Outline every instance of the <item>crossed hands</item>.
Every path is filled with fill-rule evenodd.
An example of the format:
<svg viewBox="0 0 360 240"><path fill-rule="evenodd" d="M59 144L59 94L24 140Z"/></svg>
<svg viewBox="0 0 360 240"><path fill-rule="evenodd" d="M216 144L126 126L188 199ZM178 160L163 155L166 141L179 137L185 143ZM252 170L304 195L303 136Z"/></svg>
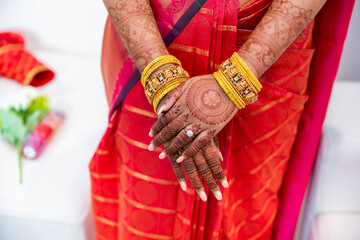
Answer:
<svg viewBox="0 0 360 240"><path fill-rule="evenodd" d="M159 158L162 159L169 156L174 171L182 189L186 191L186 182L184 173L181 166L182 162L186 173L199 196L204 201L208 200L202 183L199 174L219 201L223 198L217 180L226 188L228 184L226 177L220 163L223 159L220 151L216 135L232 118L238 110L234 104L225 93L212 75L204 75L191 78L170 92L161 101L158 107L158 120L152 127L149 133L150 137L154 137L148 148L151 151L164 143L165 149L160 153Z"/></svg>

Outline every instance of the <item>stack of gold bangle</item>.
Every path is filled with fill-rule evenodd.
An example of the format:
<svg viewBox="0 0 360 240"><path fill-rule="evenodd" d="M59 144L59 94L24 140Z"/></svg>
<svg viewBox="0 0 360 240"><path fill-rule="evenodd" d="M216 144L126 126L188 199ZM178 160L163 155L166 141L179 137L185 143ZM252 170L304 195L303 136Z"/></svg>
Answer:
<svg viewBox="0 0 360 240"><path fill-rule="evenodd" d="M246 104L250 104L257 100L258 96L258 92L261 90L262 86L261 84L237 53L236 51L230 58L225 61L219 66L219 70L213 74L215 78L224 91L239 109L244 108Z"/></svg>
<svg viewBox="0 0 360 240"><path fill-rule="evenodd" d="M189 78L189 74L181 67L181 63L178 59L171 55L165 55L155 59L147 65L142 74L141 81L145 89L145 94L148 100L154 107L154 111L156 112L157 106L162 98L169 92L178 86ZM160 67L167 64L175 64L160 70L154 77L150 78L151 74Z"/></svg>

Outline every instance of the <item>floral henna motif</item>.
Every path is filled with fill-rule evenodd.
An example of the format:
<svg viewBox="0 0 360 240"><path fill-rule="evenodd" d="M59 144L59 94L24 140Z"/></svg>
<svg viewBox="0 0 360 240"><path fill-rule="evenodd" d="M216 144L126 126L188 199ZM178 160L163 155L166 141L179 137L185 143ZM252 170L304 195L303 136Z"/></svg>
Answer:
<svg viewBox="0 0 360 240"><path fill-rule="evenodd" d="M216 125L224 122L228 120L235 110L235 106L231 102L227 101L228 96L217 86L205 79L197 81L191 85L187 93L186 98L186 103L189 110L192 115L202 122L208 124L212 125Z"/></svg>
<svg viewBox="0 0 360 240"><path fill-rule="evenodd" d="M173 138L170 144L165 150L166 155L170 156L182 148L186 148L178 162L181 162L184 158L191 157L202 149L206 144L212 140L216 133L220 131L235 114L237 109L230 99L223 91L212 75L208 75L189 79L183 93L178 99L176 103L169 111L162 114L152 128L151 132L155 134L161 134L162 129L166 128L173 123L174 119L179 119L183 114L187 114L190 116L186 120L183 125L187 130L192 130L194 138L187 136L186 131L182 131L178 134L174 134L172 137L166 136L168 138ZM148 149L153 149L154 145L150 144ZM156 144L160 144L162 141L156 141ZM174 132L167 132L170 134ZM160 156L164 157L164 154Z"/></svg>
<svg viewBox="0 0 360 240"><path fill-rule="evenodd" d="M181 110L179 105L174 105L170 111L160 117L156 123L153 126L151 131L155 133L156 134L159 132L171 122L174 118L178 116Z"/></svg>
<svg viewBox="0 0 360 240"><path fill-rule="evenodd" d="M201 130L201 124L196 124L192 125L191 129L194 133L194 135L198 134Z"/></svg>
<svg viewBox="0 0 360 240"><path fill-rule="evenodd" d="M162 158L169 156L174 167L178 163L182 162L185 170L198 193L201 199L206 199L205 193L202 189L202 184L198 175L199 172L218 200L222 198L217 181L214 177L221 181L224 187L228 186L225 175L220 164L221 156L216 145L212 142L216 135L231 119L237 111L237 108L223 91L212 75L206 75L193 78L188 80L181 95L176 97L176 102L171 109L162 113L152 129L153 133L157 134L152 143L163 131L166 132L168 139L174 132L174 127L168 131L164 131L177 120L184 121L186 115L186 123L182 124L184 129L177 134L173 134L171 142L164 142L166 147L159 157ZM193 132L192 137L187 134L188 129ZM173 162L174 156L178 156L182 154L176 159L176 163ZM210 148L210 150L204 151L204 147ZM152 144L150 144L148 149L152 150ZM156 141L157 145L162 141ZM208 155L204 156L205 151Z"/></svg>
<svg viewBox="0 0 360 240"><path fill-rule="evenodd" d="M254 31L238 52L239 54L249 66L256 76L259 77L272 65L281 54L295 39L312 19L313 10L309 9L307 10L295 5L289 0L275 0Z"/></svg>
<svg viewBox="0 0 360 240"><path fill-rule="evenodd" d="M173 108L174 110L170 112L169 117L171 118L178 115L179 114L181 110L179 105L175 105Z"/></svg>

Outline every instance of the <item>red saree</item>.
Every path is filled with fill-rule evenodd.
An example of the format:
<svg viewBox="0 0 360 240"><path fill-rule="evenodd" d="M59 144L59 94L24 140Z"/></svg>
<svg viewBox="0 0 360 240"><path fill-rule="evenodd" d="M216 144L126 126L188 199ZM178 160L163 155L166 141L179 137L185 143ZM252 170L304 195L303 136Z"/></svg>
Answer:
<svg viewBox="0 0 360 240"><path fill-rule="evenodd" d="M185 193L180 189L169 161L157 159L159 151L147 152L147 145L150 141L148 131L157 118L146 100L141 83L134 81L134 87L129 89L129 83L135 76L136 68L109 19L105 29L102 62L104 81L111 112L109 125L90 164L93 210L98 239L292 239L298 214L315 154L328 102L351 12L353 1L341 2L330 0L315 21L315 28L322 30L314 33L315 41L313 42L314 21L306 28L277 61L260 79L263 86L258 101L240 111L219 135L220 147L225 159L223 166L229 180L230 187L224 190L224 200L219 202L208 192L208 202L202 202L190 186ZM271 0L251 0L238 11L238 1L212 1L206 2L168 47L170 53L179 58L191 76L211 73L243 43L271 4ZM161 1L151 1L161 34L165 39L192 6L189 1ZM329 49L320 37L327 20L334 21L331 30L340 22L342 27L338 35L326 39L337 39L336 45ZM125 97L119 105L119 97L126 91ZM316 47L315 57L312 46Z"/></svg>

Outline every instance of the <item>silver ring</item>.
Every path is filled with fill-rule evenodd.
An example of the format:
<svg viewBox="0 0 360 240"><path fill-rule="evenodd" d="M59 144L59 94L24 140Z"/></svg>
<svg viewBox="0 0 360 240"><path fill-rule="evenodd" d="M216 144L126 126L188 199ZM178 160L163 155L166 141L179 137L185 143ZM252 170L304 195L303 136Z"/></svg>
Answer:
<svg viewBox="0 0 360 240"><path fill-rule="evenodd" d="M193 137L194 134L192 130L186 130L185 128L186 134L188 137Z"/></svg>

